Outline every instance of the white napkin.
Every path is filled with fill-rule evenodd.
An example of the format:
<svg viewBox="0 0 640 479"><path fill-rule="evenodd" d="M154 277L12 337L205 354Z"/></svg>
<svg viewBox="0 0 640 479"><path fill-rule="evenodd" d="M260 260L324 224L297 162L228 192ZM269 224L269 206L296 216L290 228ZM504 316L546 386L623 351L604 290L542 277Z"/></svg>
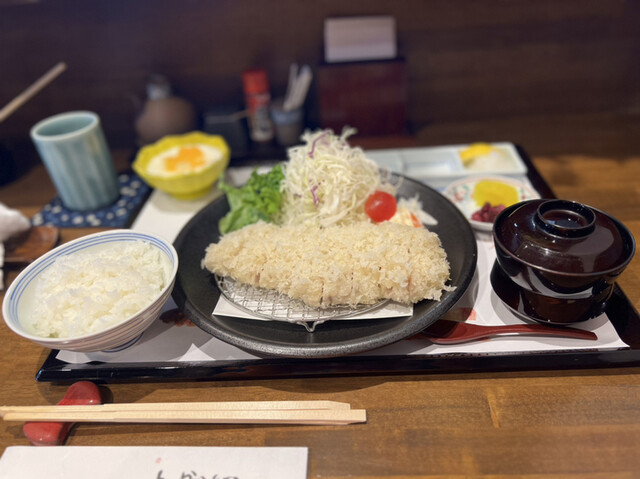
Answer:
<svg viewBox="0 0 640 479"><path fill-rule="evenodd" d="M23 214L16 210L9 208L0 202L0 290L4 289L4 282L3 273L5 250L4 243L11 238L16 235L26 231L31 227L30 222Z"/></svg>
<svg viewBox="0 0 640 479"><path fill-rule="evenodd" d="M15 235L24 232L30 228L30 222L23 214L16 210L9 208L0 202L0 242L4 243L10 238Z"/></svg>

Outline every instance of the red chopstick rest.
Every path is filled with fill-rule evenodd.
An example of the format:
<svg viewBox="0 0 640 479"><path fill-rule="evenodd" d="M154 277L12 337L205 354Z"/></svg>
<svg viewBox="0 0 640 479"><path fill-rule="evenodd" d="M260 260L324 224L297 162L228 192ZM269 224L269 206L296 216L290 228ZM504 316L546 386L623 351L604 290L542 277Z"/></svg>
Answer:
<svg viewBox="0 0 640 479"><path fill-rule="evenodd" d="M23 432L33 445L38 446L54 446L63 444L73 423L63 422L26 422L23 427ZM80 381L71 386L63 398L57 405L88 405L101 404L101 398L99 389L94 383L86 381Z"/></svg>

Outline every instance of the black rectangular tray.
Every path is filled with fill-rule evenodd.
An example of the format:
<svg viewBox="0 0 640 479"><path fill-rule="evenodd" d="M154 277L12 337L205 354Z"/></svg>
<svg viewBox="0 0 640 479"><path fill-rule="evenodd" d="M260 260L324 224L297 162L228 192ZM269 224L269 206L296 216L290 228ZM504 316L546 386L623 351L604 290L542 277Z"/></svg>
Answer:
<svg viewBox="0 0 640 479"><path fill-rule="evenodd" d="M57 359L58 350L52 350L35 376L37 381L63 383L86 380L98 383L252 379L369 375L450 373L540 370L579 369L640 366L640 316L618 285L608 303L606 313L621 338L630 348L603 351L595 350L556 352L481 354L406 355L398 356L359 356L319 359L262 358L247 360L222 360L197 362L111 363L94 362L81 364L66 363ZM528 179L543 197L551 198L555 197L548 185L539 174L525 151L518 146L518 151L528 168Z"/></svg>

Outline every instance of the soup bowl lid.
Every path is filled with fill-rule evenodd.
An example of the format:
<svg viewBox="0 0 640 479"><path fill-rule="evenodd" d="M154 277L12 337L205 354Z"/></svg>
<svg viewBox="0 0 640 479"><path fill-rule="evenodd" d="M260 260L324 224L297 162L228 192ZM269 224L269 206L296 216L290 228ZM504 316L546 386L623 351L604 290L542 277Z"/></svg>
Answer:
<svg viewBox="0 0 640 479"><path fill-rule="evenodd" d="M556 199L536 199L515 204L503 210L495 220L493 231L494 242L498 251L535 269L570 275L600 275L618 270L625 267L633 257L635 250L635 241L628 229L621 223L606 213L578 202Z"/></svg>

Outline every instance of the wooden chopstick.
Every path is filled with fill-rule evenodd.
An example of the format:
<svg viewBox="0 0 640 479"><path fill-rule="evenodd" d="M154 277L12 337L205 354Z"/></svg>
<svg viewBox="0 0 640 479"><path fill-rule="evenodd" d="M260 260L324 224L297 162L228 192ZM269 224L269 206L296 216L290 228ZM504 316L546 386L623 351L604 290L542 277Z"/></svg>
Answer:
<svg viewBox="0 0 640 479"><path fill-rule="evenodd" d="M67 68L65 62L60 62L53 67L4 107L0 111L0 122L4 121L8 117L30 99L37 93L50 83Z"/></svg>
<svg viewBox="0 0 640 479"><path fill-rule="evenodd" d="M49 413L8 412L2 417L6 421L31 422L87 422L130 423L198 423L221 424L280 424L337 425L366 422L366 410L270 410L236 411L128 411L102 413L98 411L94 412L87 412L67 413L61 410Z"/></svg>
<svg viewBox="0 0 640 479"><path fill-rule="evenodd" d="M351 410L350 403L321 400L309 401L238 401L216 402L174 402L152 403L136 403L120 404L116 403L91 405L70 405L58 406L54 405L34 406L0 406L0 416L10 413L18 412L25 413L50 413L58 411L63 407L65 413L78 412L93 412L98 411L105 412L140 411L165 411L169 410L180 411L218 411L222 410L233 411L272 410Z"/></svg>
<svg viewBox="0 0 640 479"><path fill-rule="evenodd" d="M0 407L0 414L5 421L72 422L117 422L159 423L262 424L316 424L337 425L366 422L366 410L351 410L349 404L329 401L261 401L256 402L210 403L154 403L114 404L82 406L8 406Z"/></svg>

